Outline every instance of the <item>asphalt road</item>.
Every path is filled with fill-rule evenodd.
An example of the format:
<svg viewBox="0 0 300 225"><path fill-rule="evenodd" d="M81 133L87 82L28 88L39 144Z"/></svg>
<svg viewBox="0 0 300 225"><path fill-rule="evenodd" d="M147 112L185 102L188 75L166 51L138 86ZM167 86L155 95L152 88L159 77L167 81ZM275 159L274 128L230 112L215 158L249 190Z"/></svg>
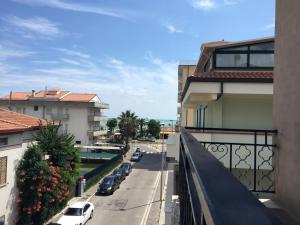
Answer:
<svg viewBox="0 0 300 225"><path fill-rule="evenodd" d="M149 148L144 145L139 145L146 152L140 162L134 163L132 173L122 182L120 187L113 195L107 196L93 196L90 201L95 205L94 217L86 225L144 225L149 224L147 222L150 213L151 207L156 203L156 209L159 203L160 205L158 195L160 180L161 156L160 152L152 148Z"/></svg>

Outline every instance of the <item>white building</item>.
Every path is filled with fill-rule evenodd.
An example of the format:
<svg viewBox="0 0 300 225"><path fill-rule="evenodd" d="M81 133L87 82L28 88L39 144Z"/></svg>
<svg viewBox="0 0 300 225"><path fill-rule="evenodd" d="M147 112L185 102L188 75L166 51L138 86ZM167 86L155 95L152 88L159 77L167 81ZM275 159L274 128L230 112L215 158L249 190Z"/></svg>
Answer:
<svg viewBox="0 0 300 225"><path fill-rule="evenodd" d="M89 145L94 143L100 135L103 135L107 132L103 129L101 129L100 122L103 118L102 109L108 109L109 105L101 102L99 98L96 94L74 93L68 91L64 91L56 88L46 90L37 92L34 91L30 92L14 92L0 99L0 107L10 108L13 111L48 120L59 120L62 124L62 131L73 134L75 137L76 144Z"/></svg>
<svg viewBox="0 0 300 225"><path fill-rule="evenodd" d="M19 161L22 157L27 148L27 144L31 142L33 133L39 129L39 119L29 116L13 112L0 108L0 200L0 224L10 225L14 225L15 214L16 210L15 210L17 195L16 180L15 173L15 169Z"/></svg>

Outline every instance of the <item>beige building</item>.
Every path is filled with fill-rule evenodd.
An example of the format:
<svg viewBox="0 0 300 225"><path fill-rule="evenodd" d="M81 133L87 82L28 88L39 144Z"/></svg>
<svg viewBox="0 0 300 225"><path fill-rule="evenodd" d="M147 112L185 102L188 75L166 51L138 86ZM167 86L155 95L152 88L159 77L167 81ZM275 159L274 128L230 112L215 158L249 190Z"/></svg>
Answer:
<svg viewBox="0 0 300 225"><path fill-rule="evenodd" d="M100 125L100 121L104 119L103 109L108 109L109 105L100 101L100 98L96 94L74 93L67 91L60 90L59 88L53 88L47 90L35 92L36 91L28 92L14 92L0 99L0 107L10 108L13 111L29 115L43 119L61 121L62 126L61 128L63 132L72 133L75 137L76 144L86 145L90 145L96 142L100 136L105 134L107 132Z"/></svg>
<svg viewBox="0 0 300 225"><path fill-rule="evenodd" d="M299 189L300 185L300 125L300 103L299 99L300 93L300 33L300 2L297 0L277 0L276 9L276 42L274 80L273 122L273 127L278 130L278 135L275 136L275 143L277 144L276 153L276 196L282 207L288 211L297 221L300 225L300 193Z"/></svg>
<svg viewBox="0 0 300 225"><path fill-rule="evenodd" d="M1 198L0 205L0 224L10 225L14 224L16 202L17 196L17 189L15 181L15 168L22 157L27 148L27 145L32 141L32 136L39 128L39 119L29 116L22 114L17 113L6 110L0 108L0 194Z"/></svg>

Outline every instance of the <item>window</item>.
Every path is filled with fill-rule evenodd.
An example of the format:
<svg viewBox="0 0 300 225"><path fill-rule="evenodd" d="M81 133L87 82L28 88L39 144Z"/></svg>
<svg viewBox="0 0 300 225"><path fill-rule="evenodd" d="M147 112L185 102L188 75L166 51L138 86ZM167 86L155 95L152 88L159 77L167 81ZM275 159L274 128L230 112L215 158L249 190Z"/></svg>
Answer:
<svg viewBox="0 0 300 225"><path fill-rule="evenodd" d="M8 138L7 137L5 138L0 138L0 147L3 146L8 145Z"/></svg>
<svg viewBox="0 0 300 225"><path fill-rule="evenodd" d="M4 225L5 223L5 215L1 215L3 216L0 216L0 225Z"/></svg>
<svg viewBox="0 0 300 225"><path fill-rule="evenodd" d="M83 211L84 213L89 209L90 205L88 204L84 206L84 210Z"/></svg>
<svg viewBox="0 0 300 225"><path fill-rule="evenodd" d="M247 54L216 54L216 67L247 67Z"/></svg>
<svg viewBox="0 0 300 225"><path fill-rule="evenodd" d="M0 157L0 185L2 185L6 184L7 167L7 156L3 157Z"/></svg>
<svg viewBox="0 0 300 225"><path fill-rule="evenodd" d="M38 111L38 106L36 104L34 107L34 111Z"/></svg>
<svg viewBox="0 0 300 225"><path fill-rule="evenodd" d="M74 142L77 144L81 144L81 141L76 140L78 141Z"/></svg>
<svg viewBox="0 0 300 225"><path fill-rule="evenodd" d="M260 68L269 69L273 69L274 63L274 42L263 42L265 43L251 44L241 46L225 48L216 49L214 53L214 62L213 64L214 68L226 69L227 68L233 68L242 69L247 68L251 69Z"/></svg>
<svg viewBox="0 0 300 225"><path fill-rule="evenodd" d="M255 54L250 54L250 61L249 66L252 67L273 67L274 65L274 54L259 54L253 53Z"/></svg>

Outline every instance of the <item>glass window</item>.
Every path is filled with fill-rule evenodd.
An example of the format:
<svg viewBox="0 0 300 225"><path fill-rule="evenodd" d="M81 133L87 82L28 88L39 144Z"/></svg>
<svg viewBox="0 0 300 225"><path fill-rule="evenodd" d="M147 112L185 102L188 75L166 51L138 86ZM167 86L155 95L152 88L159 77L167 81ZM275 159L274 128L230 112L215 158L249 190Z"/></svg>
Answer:
<svg viewBox="0 0 300 225"><path fill-rule="evenodd" d="M6 184L7 172L7 156L3 157L0 157L0 185Z"/></svg>
<svg viewBox="0 0 300 225"><path fill-rule="evenodd" d="M248 50L248 46L241 46L237 47L233 47L227 48L218 49L218 51L247 51Z"/></svg>
<svg viewBox="0 0 300 225"><path fill-rule="evenodd" d="M3 146L8 145L8 138L0 138L0 146Z"/></svg>
<svg viewBox="0 0 300 225"><path fill-rule="evenodd" d="M216 67L247 67L247 54L216 54Z"/></svg>
<svg viewBox="0 0 300 225"><path fill-rule="evenodd" d="M34 111L38 111L38 106L36 104L34 107Z"/></svg>
<svg viewBox="0 0 300 225"><path fill-rule="evenodd" d="M263 43L252 45L250 46L250 50L254 50L261 51L269 50L273 51L274 49L274 42L266 42L268 43Z"/></svg>
<svg viewBox="0 0 300 225"><path fill-rule="evenodd" d="M250 54L250 67L273 67L274 65L274 54Z"/></svg>

